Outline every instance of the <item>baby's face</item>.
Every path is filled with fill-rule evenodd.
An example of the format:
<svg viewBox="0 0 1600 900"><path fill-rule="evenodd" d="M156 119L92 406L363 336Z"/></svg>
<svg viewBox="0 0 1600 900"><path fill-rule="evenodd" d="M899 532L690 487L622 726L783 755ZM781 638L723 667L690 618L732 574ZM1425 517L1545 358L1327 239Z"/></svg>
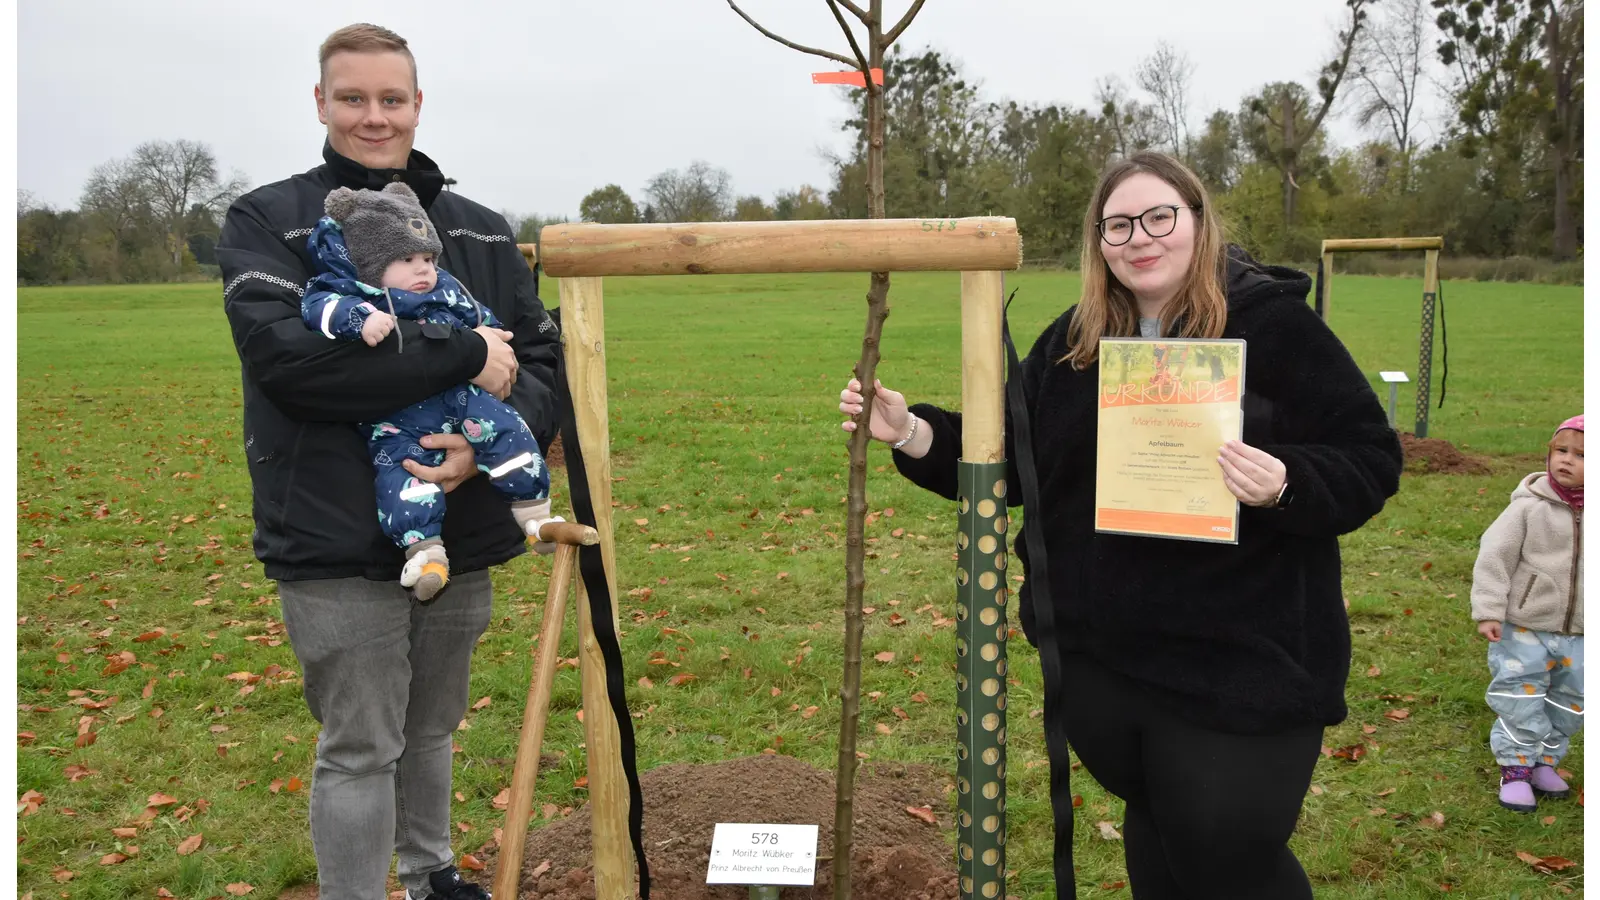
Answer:
<svg viewBox="0 0 1600 900"><path fill-rule="evenodd" d="M404 290L416 293L426 293L433 290L437 282L437 273L434 255L418 253L395 260L388 265L383 274L381 287Z"/></svg>

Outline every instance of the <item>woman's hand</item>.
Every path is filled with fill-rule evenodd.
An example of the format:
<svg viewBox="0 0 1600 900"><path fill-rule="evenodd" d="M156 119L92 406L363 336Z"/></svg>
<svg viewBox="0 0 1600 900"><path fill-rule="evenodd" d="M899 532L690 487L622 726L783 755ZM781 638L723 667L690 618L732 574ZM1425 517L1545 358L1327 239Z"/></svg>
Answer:
<svg viewBox="0 0 1600 900"><path fill-rule="evenodd" d="M892 444L904 438L910 427L911 414L903 394L883 388L880 381L875 381L876 388L870 425L870 436L875 440ZM852 417L862 412L864 400L859 380L852 378L845 389L840 392L840 411ZM846 421L841 426L847 433L856 430L856 422Z"/></svg>
<svg viewBox="0 0 1600 900"><path fill-rule="evenodd" d="M1219 451L1218 461L1223 473L1226 486L1246 506L1265 507L1275 505L1286 481L1286 469L1282 462L1268 453L1236 440L1229 440Z"/></svg>
<svg viewBox="0 0 1600 900"><path fill-rule="evenodd" d="M473 449L465 437L459 434L428 434L421 437L419 444L426 449L444 449L445 457L441 465L433 467L425 466L412 459L404 459L401 465L416 478L439 485L448 494L466 480L478 474Z"/></svg>

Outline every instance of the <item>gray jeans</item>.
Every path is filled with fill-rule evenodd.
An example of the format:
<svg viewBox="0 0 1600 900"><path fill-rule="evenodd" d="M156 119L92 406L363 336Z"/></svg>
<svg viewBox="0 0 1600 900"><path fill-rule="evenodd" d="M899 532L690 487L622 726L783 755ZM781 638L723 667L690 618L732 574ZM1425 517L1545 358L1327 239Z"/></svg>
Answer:
<svg viewBox="0 0 1600 900"><path fill-rule="evenodd" d="M290 643L304 671L304 698L321 727L310 797L310 824L322 900L384 900L391 855L398 854L398 877L414 898L428 894L427 873L452 864L450 813L452 766L451 735L468 708L470 655L491 619L492 586L486 570L453 576L446 590L428 604L417 604L397 582L375 582L360 578L282 582L278 586Z"/></svg>

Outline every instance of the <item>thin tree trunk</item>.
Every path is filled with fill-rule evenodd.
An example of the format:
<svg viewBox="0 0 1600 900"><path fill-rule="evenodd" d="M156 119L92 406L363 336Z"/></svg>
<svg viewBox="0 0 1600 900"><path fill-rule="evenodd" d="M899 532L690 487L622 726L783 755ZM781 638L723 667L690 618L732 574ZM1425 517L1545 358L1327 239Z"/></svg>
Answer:
<svg viewBox="0 0 1600 900"><path fill-rule="evenodd" d="M1288 237L1288 231L1294 226L1297 184L1294 175L1300 147L1295 143L1296 139L1294 126L1295 108L1293 98L1288 90L1283 90L1281 99L1283 130L1283 147L1284 163L1282 167L1282 185L1283 217L1286 241Z"/></svg>
<svg viewBox="0 0 1600 900"><path fill-rule="evenodd" d="M1561 12L1557 4L1551 2L1546 32L1549 68L1552 72L1555 134L1554 161L1553 256L1557 261L1571 260L1576 254L1576 232L1569 200L1572 181L1573 137L1572 90L1560 32Z"/></svg>
<svg viewBox="0 0 1600 900"><path fill-rule="evenodd" d="M840 695L842 704L838 762L836 773L836 813L834 831L833 888L834 900L850 900L855 786L863 623L867 451L870 438L870 423L883 324L888 315L889 272L873 272L867 297L867 319L861 355L854 372L864 395L863 409L849 443L849 462L844 653L844 668ZM871 0L868 27L869 72L864 72L868 107L867 167L869 218L885 218L884 163L884 88L873 83L870 69L883 67L882 24L882 0Z"/></svg>

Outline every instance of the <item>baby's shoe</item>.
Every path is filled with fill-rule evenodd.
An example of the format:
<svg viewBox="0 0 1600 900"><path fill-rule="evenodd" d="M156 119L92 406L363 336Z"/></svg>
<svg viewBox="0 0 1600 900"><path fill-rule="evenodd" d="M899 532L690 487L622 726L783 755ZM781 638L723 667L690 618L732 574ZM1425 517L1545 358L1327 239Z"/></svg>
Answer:
<svg viewBox="0 0 1600 900"><path fill-rule="evenodd" d="M446 586L449 580L449 562L442 541L431 539L418 542L407 548L407 561L400 577L401 585L412 589L419 602L428 602Z"/></svg>
<svg viewBox="0 0 1600 900"><path fill-rule="evenodd" d="M1529 768L1525 766L1501 766L1501 778L1499 794L1499 802L1503 807L1519 813L1533 813L1537 807L1537 802L1531 782Z"/></svg>
<svg viewBox="0 0 1600 900"><path fill-rule="evenodd" d="M514 502L511 506L512 515L526 535L535 539L533 547L534 552L547 555L555 552L557 545L553 542L540 539L540 531L547 522L565 522L564 518L550 515L551 501L547 498L542 500Z"/></svg>
<svg viewBox="0 0 1600 900"><path fill-rule="evenodd" d="M1541 764L1533 767L1530 778L1530 784L1537 795L1554 799L1564 799L1570 796L1570 787L1551 766Z"/></svg>

